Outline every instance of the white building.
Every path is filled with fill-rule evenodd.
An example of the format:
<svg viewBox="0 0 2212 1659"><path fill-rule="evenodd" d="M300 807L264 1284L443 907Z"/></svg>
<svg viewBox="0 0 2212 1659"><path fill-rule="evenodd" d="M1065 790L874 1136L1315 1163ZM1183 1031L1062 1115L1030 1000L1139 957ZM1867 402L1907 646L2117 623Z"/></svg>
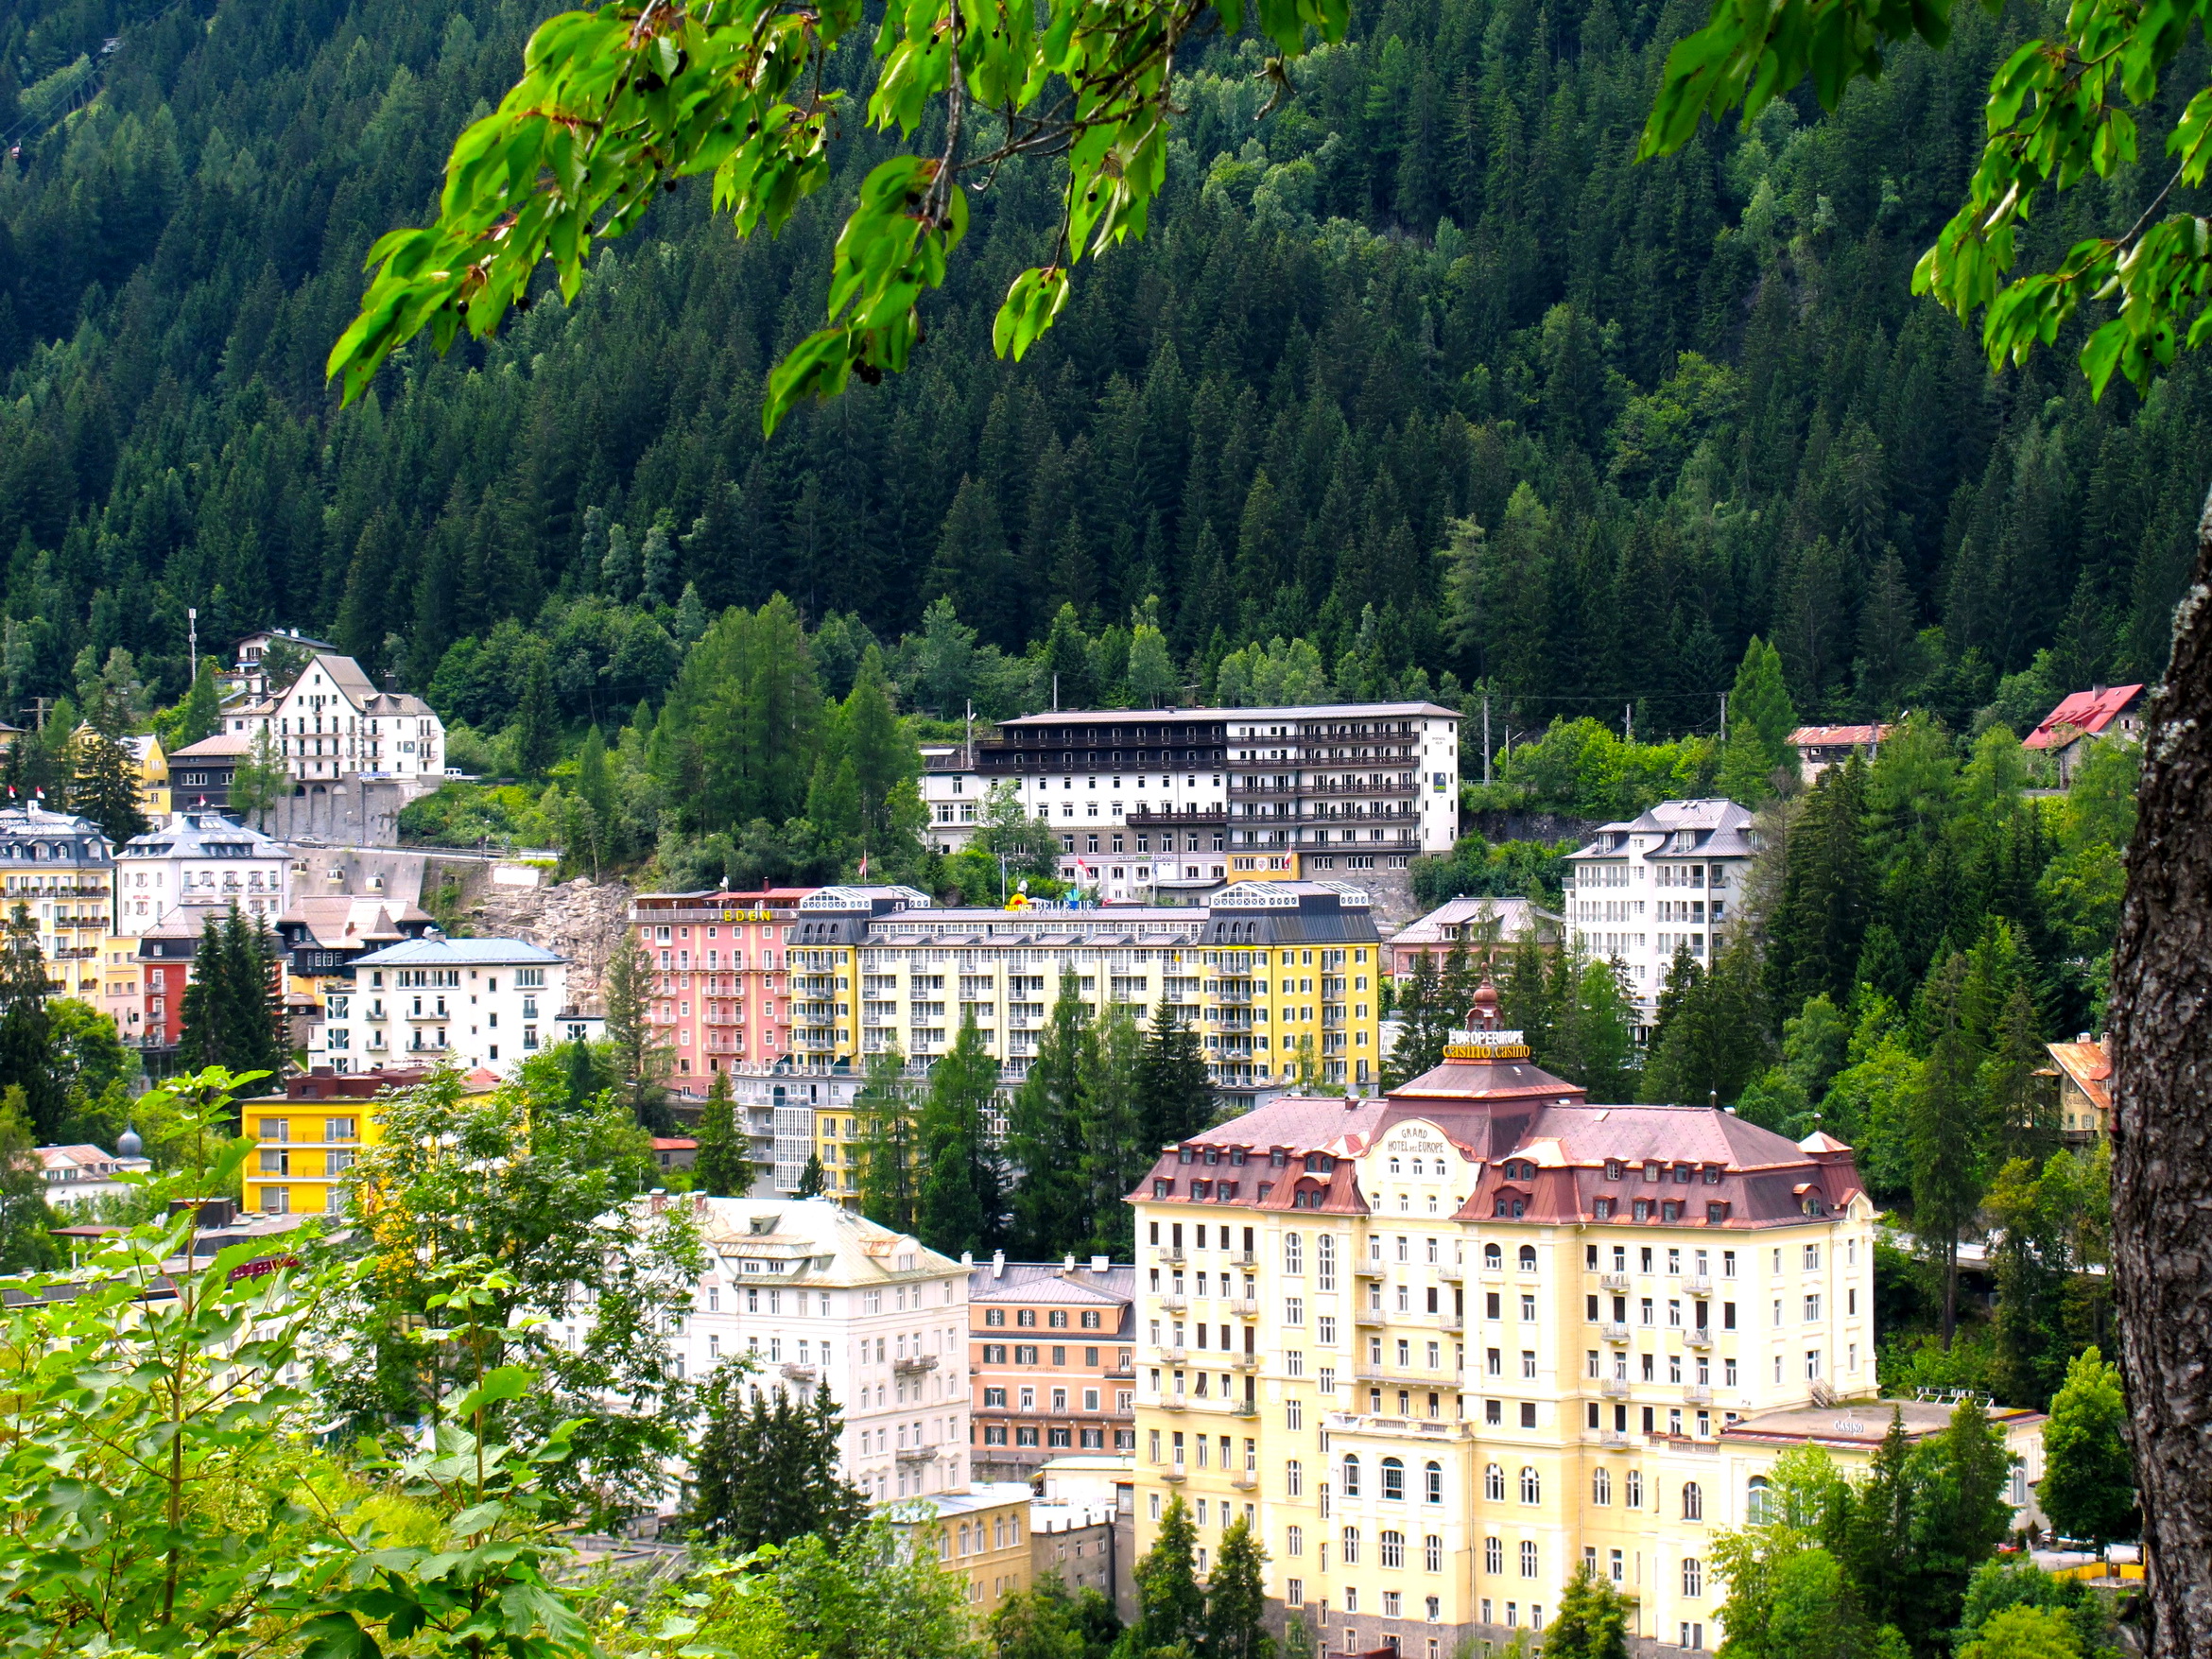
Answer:
<svg viewBox="0 0 2212 1659"><path fill-rule="evenodd" d="M574 1013L567 1000L566 958L516 939L452 939L427 936L364 955L354 961L352 990L328 994L321 1021L311 1031L308 1063L341 1073L387 1066L452 1063L465 1071L482 1067L511 1078L524 1060L550 1046L596 1036L601 1020Z"/></svg>
<svg viewBox="0 0 2212 1659"><path fill-rule="evenodd" d="M1590 842L1570 856L1565 907L1576 952L1619 963L1641 1026L1650 1028L1677 947L1686 948L1693 959L1708 968L1725 942L1742 890L1744 874L1758 847L1753 813L1731 800L1714 799L1661 802L1633 821L1602 825Z"/></svg>
<svg viewBox="0 0 2212 1659"><path fill-rule="evenodd" d="M216 812L175 812L165 826L132 838L115 853L116 934L127 937L143 936L181 903L190 900L217 904L233 903L248 916L270 927L286 907L291 860L282 844Z"/></svg>
<svg viewBox="0 0 2212 1659"><path fill-rule="evenodd" d="M444 771L444 728L427 703L410 695L378 690L353 658L318 651L292 685L283 693L230 711L225 717L230 733L250 737L265 727L274 733L292 776L303 784L353 776L442 779Z"/></svg>
<svg viewBox="0 0 2212 1659"><path fill-rule="evenodd" d="M827 1199L740 1200L694 1196L689 1199L708 1259L677 1343L684 1374L700 1380L726 1359L751 1354L757 1363L754 1384L807 1397L825 1390L843 1413L842 1471L874 1501L965 1492L969 1489L968 1269ZM654 1195L655 1205L687 1201Z"/></svg>
<svg viewBox="0 0 2212 1659"><path fill-rule="evenodd" d="M117 1152L112 1154L94 1144L46 1146L36 1149L46 1184L44 1197L49 1204L60 1208L74 1208L102 1197L119 1195L131 1189L117 1177L126 1172L150 1171L151 1161L143 1156L140 1136L128 1128L118 1141Z"/></svg>

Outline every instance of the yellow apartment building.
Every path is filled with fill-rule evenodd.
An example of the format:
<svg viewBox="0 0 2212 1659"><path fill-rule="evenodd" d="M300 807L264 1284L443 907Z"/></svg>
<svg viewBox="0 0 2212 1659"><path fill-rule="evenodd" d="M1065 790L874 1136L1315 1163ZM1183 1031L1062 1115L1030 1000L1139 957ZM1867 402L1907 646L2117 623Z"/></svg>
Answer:
<svg viewBox="0 0 2212 1659"><path fill-rule="evenodd" d="M1875 1394L1874 1214L1846 1146L1822 1134L1796 1144L1716 1108L1602 1105L1530 1064L1515 1032L1463 1033L1442 1066L1383 1098L1283 1096L1166 1151L1137 1192L1137 1549L1149 1547L1167 1500L1180 1493L1198 1525L1201 1573L1223 1528L1244 1515L1260 1532L1275 1610L1305 1618L1329 1655L1393 1650L1410 1659L1437 1659L1541 1627L1574 1570L1585 1564L1633 1596L1639 1653L1698 1652L1718 1647L1722 1592L1709 1567L1712 1530L1742 1524L1779 1452L1812 1437L1863 1461L1889 1424L1889 1404L1838 1405ZM2038 1474L2039 1416L2006 1413L2006 1434Z"/></svg>
<svg viewBox="0 0 2212 1659"><path fill-rule="evenodd" d="M245 1176L245 1207L266 1214L336 1214L343 1209L345 1178L363 1149L376 1145L382 1137L377 1104L388 1092L424 1081L432 1073L425 1068L338 1074L318 1071L287 1078L284 1094L251 1097L240 1102L244 1132L257 1143Z"/></svg>

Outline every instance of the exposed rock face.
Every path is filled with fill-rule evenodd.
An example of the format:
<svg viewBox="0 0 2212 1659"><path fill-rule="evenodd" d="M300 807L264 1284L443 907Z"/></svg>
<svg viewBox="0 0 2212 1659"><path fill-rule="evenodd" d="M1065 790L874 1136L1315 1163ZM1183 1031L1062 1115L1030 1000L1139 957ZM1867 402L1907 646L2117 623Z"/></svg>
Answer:
<svg viewBox="0 0 2212 1659"><path fill-rule="evenodd" d="M602 978L611 952L627 932L631 891L624 883L597 884L579 878L559 885L530 889L487 886L473 894L467 912L472 929L480 935L519 938L555 951L570 959L569 986L573 1000L587 1011L603 1012Z"/></svg>

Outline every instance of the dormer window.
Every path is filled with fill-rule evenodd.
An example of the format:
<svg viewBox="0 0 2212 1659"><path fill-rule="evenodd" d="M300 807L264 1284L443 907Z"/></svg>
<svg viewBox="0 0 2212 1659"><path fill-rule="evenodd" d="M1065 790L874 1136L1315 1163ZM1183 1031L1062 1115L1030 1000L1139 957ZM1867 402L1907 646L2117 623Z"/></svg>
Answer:
<svg viewBox="0 0 2212 1659"><path fill-rule="evenodd" d="M1617 1159L1608 1159L1605 1165L1605 1178L1610 1181L1619 1181L1623 1174L1623 1166Z"/></svg>

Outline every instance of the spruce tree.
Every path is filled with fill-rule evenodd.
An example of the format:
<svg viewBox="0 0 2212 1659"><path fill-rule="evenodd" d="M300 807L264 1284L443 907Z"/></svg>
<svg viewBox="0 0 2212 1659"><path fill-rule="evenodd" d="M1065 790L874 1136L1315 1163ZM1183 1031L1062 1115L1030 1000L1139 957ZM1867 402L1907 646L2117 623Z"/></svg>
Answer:
<svg viewBox="0 0 2212 1659"><path fill-rule="evenodd" d="M1843 766L1828 768L1814 787L1787 841L1782 894L1768 931L1767 981L1771 996L1780 1008L1795 1007L1813 994L1825 994L1840 1003L1848 999L1863 944L1874 882L1865 844L1865 763L1855 754Z"/></svg>
<svg viewBox="0 0 2212 1659"><path fill-rule="evenodd" d="M1246 1518L1240 1515L1222 1535L1218 1557L1207 1583L1206 1627L1203 1650L1209 1659L1273 1659L1277 1644L1264 1627L1266 1595L1263 1572L1266 1554Z"/></svg>
<svg viewBox="0 0 2212 1659"><path fill-rule="evenodd" d="M1533 1055L1549 1052L1555 1021L1554 990L1550 961L1551 954L1529 930L1514 942L1507 960L1506 972L1498 986L1500 1017L1505 1028L1521 1031Z"/></svg>
<svg viewBox="0 0 2212 1659"><path fill-rule="evenodd" d="M810 1152L795 1193L798 1198L808 1199L823 1196L827 1186L826 1173L818 1152Z"/></svg>
<svg viewBox="0 0 2212 1659"><path fill-rule="evenodd" d="M224 1063L224 1018L229 999L227 988L231 976L227 937L212 912L203 918L202 931L191 963L190 977L181 1001L180 1063L190 1071Z"/></svg>
<svg viewBox="0 0 2212 1659"><path fill-rule="evenodd" d="M1178 1142L1206 1127L1212 1118L1213 1097L1201 1039L1194 1027L1178 1017L1176 1005L1163 998L1156 1008L1138 1072L1137 1109L1139 1146L1146 1167L1163 1146Z"/></svg>
<svg viewBox="0 0 2212 1659"><path fill-rule="evenodd" d="M559 710L554 692L550 666L544 650L532 652L523 669L520 693L508 731L516 768L526 778L542 774L557 756L560 741Z"/></svg>
<svg viewBox="0 0 2212 1659"><path fill-rule="evenodd" d="M1188 1509L1179 1492L1170 1496L1156 1541L1133 1567L1138 1616L1126 1639L1132 1654L1148 1656L1181 1643L1192 1654L1203 1652L1207 1634L1205 1597L1197 1581L1195 1564L1196 1530Z"/></svg>
<svg viewBox="0 0 2212 1659"><path fill-rule="evenodd" d="M53 1144L67 1108L62 1069L58 1063L52 1022L46 1003L53 988L40 945L38 931L27 907L20 902L11 909L0 947L0 1089L21 1089L24 1115L35 1144Z"/></svg>
<svg viewBox="0 0 2212 1659"><path fill-rule="evenodd" d="M1151 1166L1159 1149L1147 1143L1141 1129L1141 1092L1147 1043L1129 1012L1115 1008L1100 1024L1083 1080L1082 1176L1089 1232L1075 1247L1080 1253L1102 1253L1118 1260L1132 1260L1134 1217L1125 1201Z"/></svg>
<svg viewBox="0 0 2212 1659"><path fill-rule="evenodd" d="M1961 1236L1973 1222L1986 1188L1986 1121L1976 1047L1961 1017L1961 992L1966 975L1964 958L1955 953L1932 974L1920 1016L1933 1040L1906 1103L1915 1235L1941 1265L1944 1288L1941 1331L1944 1346L1948 1349L1957 1327L1958 1252Z"/></svg>
<svg viewBox="0 0 2212 1659"><path fill-rule="evenodd" d="M697 1152L691 1173L693 1192L712 1196L740 1199L750 1195L756 1172L750 1155L750 1142L737 1121L728 1072L719 1070L714 1078L699 1124Z"/></svg>
<svg viewBox="0 0 2212 1659"><path fill-rule="evenodd" d="M799 1400L783 1387L764 1391L751 1383L749 1361L730 1360L717 1367L704 1387L706 1425L693 1462L692 1523L708 1541L736 1551L786 1543L809 1534L820 1534L834 1546L866 1518L867 1499L841 1473L841 1414L824 1387Z"/></svg>
<svg viewBox="0 0 2212 1659"><path fill-rule="evenodd" d="M1443 1064L1445 1048L1455 1019L1444 998L1442 984L1431 958L1425 951L1416 957L1413 972L1399 995L1397 1015L1403 1026L1381 1070L1381 1087L1387 1092Z"/></svg>
<svg viewBox="0 0 2212 1659"><path fill-rule="evenodd" d="M1082 1082L1097 1038L1079 997L1078 981L1072 973L1063 976L1051 1015L1027 1076L1009 1108L1006 1150L1009 1161L1020 1174L1012 1194L1011 1245L1025 1259L1052 1259L1072 1251L1087 1238L1090 1231L1082 1177L1083 1149Z"/></svg>
<svg viewBox="0 0 2212 1659"><path fill-rule="evenodd" d="M96 823L108 839L118 846L147 831L148 824L141 804L139 769L136 760L121 742L89 725L77 734L71 747L72 776L67 793L67 809Z"/></svg>
<svg viewBox="0 0 2212 1659"><path fill-rule="evenodd" d="M1564 1591L1553 1618L1546 1628L1544 1650L1548 1659L1629 1659L1628 1626L1633 1604L1628 1597L1599 1579L1587 1564L1579 1566Z"/></svg>
<svg viewBox="0 0 2212 1659"><path fill-rule="evenodd" d="M1788 739L1799 722L1788 690L1779 650L1754 636L1749 642L1729 696L1728 721L1719 782L1722 794L1752 806L1771 796L1776 772L1794 769L1798 759Z"/></svg>
<svg viewBox="0 0 2212 1659"><path fill-rule="evenodd" d="M912 1085L906 1077L904 1057L894 1048L867 1058L864 1084L855 1097L854 1108L863 1126L858 1188L861 1210L870 1219L903 1233L913 1231L917 1223L918 1136Z"/></svg>
<svg viewBox="0 0 2212 1659"><path fill-rule="evenodd" d="M999 1064L986 1050L972 1012L968 1012L952 1048L932 1066L917 1127L921 1160L916 1233L925 1246L950 1255L990 1251L999 1238L1002 1195L998 1167L989 1141L987 1115L997 1088Z"/></svg>

